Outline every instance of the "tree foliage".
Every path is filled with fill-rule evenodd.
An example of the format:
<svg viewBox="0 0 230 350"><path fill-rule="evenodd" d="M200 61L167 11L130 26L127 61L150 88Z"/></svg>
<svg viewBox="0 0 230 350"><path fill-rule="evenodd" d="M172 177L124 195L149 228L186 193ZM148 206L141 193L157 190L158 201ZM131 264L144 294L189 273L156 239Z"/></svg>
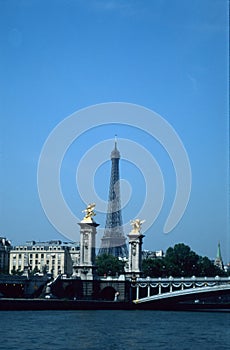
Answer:
<svg viewBox="0 0 230 350"><path fill-rule="evenodd" d="M97 256L96 261L97 271L99 276L109 275L113 276L118 275L124 273L124 262L113 256L114 255L102 254L104 255Z"/></svg>
<svg viewBox="0 0 230 350"><path fill-rule="evenodd" d="M23 271L19 269L15 270L16 269L12 269L11 272L12 275L17 275L21 276L23 273Z"/></svg>
<svg viewBox="0 0 230 350"><path fill-rule="evenodd" d="M153 258L155 259L149 258L145 259L144 259L142 263L142 270L145 276L154 277L161 277L163 272L163 268L164 264L163 259Z"/></svg>
<svg viewBox="0 0 230 350"><path fill-rule="evenodd" d="M189 277L193 276L200 277L206 276L208 277L217 276L215 275L223 276L227 274L224 271L215 266L213 262L206 257L202 257L198 255L190 249L190 247L182 243L178 243L173 248L169 247L166 252L165 256L161 259L157 258L153 259L146 259L143 261L142 268L144 276L155 277L170 277L168 276L179 277L184 276Z"/></svg>

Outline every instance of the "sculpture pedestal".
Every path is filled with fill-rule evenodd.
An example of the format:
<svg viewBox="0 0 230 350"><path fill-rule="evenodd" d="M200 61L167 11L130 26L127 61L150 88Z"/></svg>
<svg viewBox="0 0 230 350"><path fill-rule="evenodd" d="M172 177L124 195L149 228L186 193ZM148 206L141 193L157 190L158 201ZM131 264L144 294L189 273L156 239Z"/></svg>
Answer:
<svg viewBox="0 0 230 350"><path fill-rule="evenodd" d="M140 277L141 272L142 254L142 247L143 239L144 235L140 234L139 232L135 233L131 232L128 236L129 240L129 260L128 273L132 276Z"/></svg>
<svg viewBox="0 0 230 350"><path fill-rule="evenodd" d="M88 220L82 220L79 224L81 229L80 230L80 264L73 267L74 271L73 275L79 277L83 280L91 280L95 279L95 257L96 235L96 227L100 225L92 219Z"/></svg>

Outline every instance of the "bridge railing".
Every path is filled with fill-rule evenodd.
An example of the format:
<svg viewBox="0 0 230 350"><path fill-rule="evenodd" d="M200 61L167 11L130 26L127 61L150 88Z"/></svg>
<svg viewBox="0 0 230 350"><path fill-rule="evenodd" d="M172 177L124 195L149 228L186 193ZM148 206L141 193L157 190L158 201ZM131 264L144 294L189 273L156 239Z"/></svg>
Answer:
<svg viewBox="0 0 230 350"><path fill-rule="evenodd" d="M135 280L131 280L132 299L137 299L145 297L149 297L153 295L171 292L172 293L179 290L183 290L191 288L195 288L210 287L223 284L230 284L230 277L221 277L217 276L213 277L198 277L192 276L194 277L180 277L172 278L174 277L164 278L138 278Z"/></svg>

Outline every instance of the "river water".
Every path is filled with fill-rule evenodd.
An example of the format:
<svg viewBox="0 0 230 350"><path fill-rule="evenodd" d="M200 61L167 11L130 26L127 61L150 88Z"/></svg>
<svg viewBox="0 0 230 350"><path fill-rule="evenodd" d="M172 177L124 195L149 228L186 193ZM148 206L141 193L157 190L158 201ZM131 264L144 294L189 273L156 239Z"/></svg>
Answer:
<svg viewBox="0 0 230 350"><path fill-rule="evenodd" d="M210 350L214 349L219 350L230 349L230 313L224 312L182 312L133 310L129 311L96 310L92 311L0 311L0 350L7 350L94 350L98 349L115 350L140 350L145 349L178 350Z"/></svg>

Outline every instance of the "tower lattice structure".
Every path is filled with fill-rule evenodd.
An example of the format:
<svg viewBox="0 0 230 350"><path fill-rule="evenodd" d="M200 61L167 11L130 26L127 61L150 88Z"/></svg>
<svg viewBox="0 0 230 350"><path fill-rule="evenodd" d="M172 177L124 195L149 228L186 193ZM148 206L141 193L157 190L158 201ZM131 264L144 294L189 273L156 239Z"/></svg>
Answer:
<svg viewBox="0 0 230 350"><path fill-rule="evenodd" d="M106 222L104 234L101 240L101 245L99 251L99 255L106 254L110 254L117 257L128 257L128 251L126 243L126 239L124 235L122 222L121 203L120 195L119 172L119 167L120 153L117 148L117 142L115 138L115 145L113 150L111 153L111 163L112 161L109 193L108 210L107 208Z"/></svg>

